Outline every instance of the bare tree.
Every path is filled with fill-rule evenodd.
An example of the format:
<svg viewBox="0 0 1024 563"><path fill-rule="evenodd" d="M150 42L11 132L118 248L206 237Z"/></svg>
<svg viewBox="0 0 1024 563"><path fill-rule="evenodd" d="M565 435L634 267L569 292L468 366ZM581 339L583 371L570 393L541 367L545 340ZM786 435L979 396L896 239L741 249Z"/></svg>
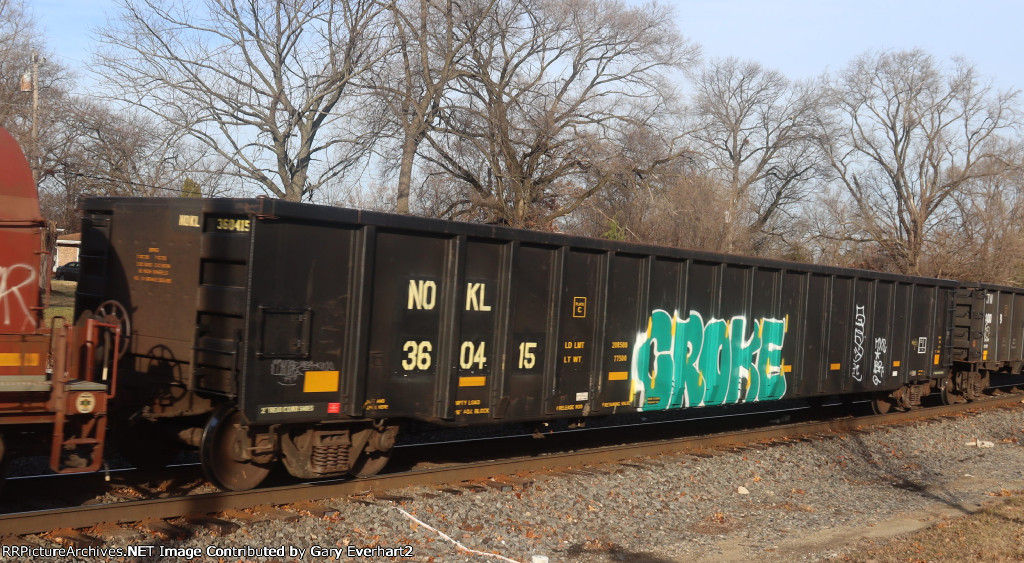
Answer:
<svg viewBox="0 0 1024 563"><path fill-rule="evenodd" d="M230 173L256 181L267 193L298 202L337 177L361 157L374 136L361 134L360 112L369 105L349 94L353 79L380 59L380 7L375 0L204 0L202 7L171 0L120 0L120 17L100 35L105 47L99 56L100 69L114 98L141 108L201 141L234 166Z"/></svg>
<svg viewBox="0 0 1024 563"><path fill-rule="evenodd" d="M30 71L32 53L42 50L42 44L34 22L25 11L23 3L16 0L0 0L0 89L5 103L0 105L0 121L7 129L14 129L23 123L27 128L30 117L31 96L21 92L21 80L24 73ZM51 72L41 73L44 79L56 73ZM18 131L12 131L16 136Z"/></svg>
<svg viewBox="0 0 1024 563"><path fill-rule="evenodd" d="M8 130L19 142L36 176L42 171L50 149L54 146L47 137L47 130L62 118L60 108L72 82L71 73L50 56L34 21L20 0L0 0L0 96L5 101L0 106L0 125ZM38 101L38 107L33 111L33 98Z"/></svg>
<svg viewBox="0 0 1024 563"><path fill-rule="evenodd" d="M463 70L450 92L451 102L438 127L426 137L431 148L422 156L461 185L461 195L447 214L516 226L546 227L556 219L570 213L622 171L623 160L615 141L628 128L638 126L667 110L666 100L672 95L662 72L687 65L697 53L678 36L670 11L654 5L629 8L607 0L497 0L475 29L465 31L469 41L467 57L461 62Z"/></svg>
<svg viewBox="0 0 1024 563"><path fill-rule="evenodd" d="M588 236L711 250L721 250L721 227L727 207L723 193L699 166L697 154L676 148L680 141L676 136L685 127L677 118L655 126L636 127L614 140L618 150L619 173L607 179L606 188L595 193L581 206L562 221L563 228L577 234ZM610 162L603 170L610 171Z"/></svg>
<svg viewBox="0 0 1024 563"><path fill-rule="evenodd" d="M65 95L51 109L60 115L60 119L47 124L45 135L46 148L40 184L41 195L47 216L61 227L71 230L77 229L77 198L86 195L135 196L173 196L179 194L183 174L177 169L180 163L177 155L185 148L167 127L143 116L119 112L88 98Z"/></svg>
<svg viewBox="0 0 1024 563"><path fill-rule="evenodd" d="M59 227L73 231L78 229L77 198L82 195L150 195L173 173L171 162L162 160L175 142L165 131L158 131L152 122L130 113L116 112L91 98L73 96L74 80L71 72L52 59L21 2L0 0L0 90L6 102L0 106L0 123L18 139L36 174L43 214ZM27 74L24 87L20 84L23 74ZM38 106L33 110L33 98L37 98Z"/></svg>
<svg viewBox="0 0 1024 563"><path fill-rule="evenodd" d="M695 75L692 111L695 122L692 128L693 150L703 157L709 178L717 182L725 192L723 200L727 206L726 223L722 231L723 250L765 252L770 238L780 238L781 231L794 218L787 215L804 197L812 181L821 177L821 157L815 135L819 92L810 84L793 84L779 72L765 69L759 63L728 58L712 60ZM750 246L745 249L738 239L746 239Z"/></svg>
<svg viewBox="0 0 1024 563"><path fill-rule="evenodd" d="M1015 110L1016 93L995 93L981 81L973 67L961 60L954 60L952 68L944 73L927 53L917 50L863 55L852 62L829 86L836 121L823 130L828 162L839 182L855 203L857 218L868 238L878 246L893 268L907 274L929 274L922 261L944 211L953 204L953 197L984 177L999 173L1001 158L999 135L1012 133L1017 124Z"/></svg>
<svg viewBox="0 0 1024 563"><path fill-rule="evenodd" d="M1023 147L1015 143L1006 145L1003 159L992 163L997 169L973 182L969 188L953 195L954 204L946 214L946 219L935 229L942 236L937 236L922 261L930 272L938 276L1008 285L1024 283L1024 271L1020 268L1024 260L1024 169L1020 166ZM1009 168L1004 163L1014 163Z"/></svg>
<svg viewBox="0 0 1024 563"><path fill-rule="evenodd" d="M573 232L590 236L712 251L724 251L722 231L728 209L724 191L709 178L698 171L694 170L682 173L660 173L632 189L609 189L596 194L572 216L580 221Z"/></svg>
<svg viewBox="0 0 1024 563"><path fill-rule="evenodd" d="M383 96L398 132L400 151L397 191L395 207L398 213L409 213L409 200L415 157L428 132L436 126L441 115L448 110L448 93L453 81L465 73L461 65L471 40L497 0L480 0L465 2L450 0L391 0L387 5L392 35L391 64L381 66L380 72L370 76L369 87Z"/></svg>

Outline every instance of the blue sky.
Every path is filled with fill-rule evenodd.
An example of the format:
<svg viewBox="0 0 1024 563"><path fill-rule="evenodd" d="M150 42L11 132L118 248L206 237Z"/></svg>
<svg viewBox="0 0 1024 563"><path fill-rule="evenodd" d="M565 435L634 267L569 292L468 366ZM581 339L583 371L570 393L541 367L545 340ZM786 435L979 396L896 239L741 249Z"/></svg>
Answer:
<svg viewBox="0 0 1024 563"><path fill-rule="evenodd" d="M870 50L921 48L942 59L961 54L977 65L982 74L996 81L999 88L1024 88L1024 3L1020 0L845 0L682 0L664 3L674 6L682 35L702 45L706 56L753 59L792 78L807 78L843 68L854 56ZM95 44L90 30L102 25L114 10L114 0L28 0L29 9L33 12L49 46L60 61L86 79L85 69Z"/></svg>
<svg viewBox="0 0 1024 563"><path fill-rule="evenodd" d="M976 64L982 74L996 80L1001 88L1024 88L1024 3L1019 0L846 0L697 0L673 2L682 33L704 46L706 54L756 60L768 67L780 70L792 78L807 78L842 68L856 56L870 50L921 48L942 60L959 54Z"/></svg>

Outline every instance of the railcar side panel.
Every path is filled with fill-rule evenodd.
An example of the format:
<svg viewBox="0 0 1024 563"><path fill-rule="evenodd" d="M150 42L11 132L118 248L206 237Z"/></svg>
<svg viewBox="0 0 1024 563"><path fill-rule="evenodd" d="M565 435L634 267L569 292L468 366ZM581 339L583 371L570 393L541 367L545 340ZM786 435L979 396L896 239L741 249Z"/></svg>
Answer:
<svg viewBox="0 0 1024 563"><path fill-rule="evenodd" d="M892 311L891 373L891 383L905 384L911 350L909 314L911 301L909 297L914 286L903 282L894 283L892 298L893 302Z"/></svg>
<svg viewBox="0 0 1024 563"><path fill-rule="evenodd" d="M829 289L830 277L818 274L804 273L807 287L805 309L807 321L801 348L803 361L794 367L803 375L799 376L806 382L803 387L812 395L825 393L826 382L832 372L829 361L827 344L830 338L830 326L828 316L828 305L831 299Z"/></svg>
<svg viewBox="0 0 1024 563"><path fill-rule="evenodd" d="M670 408L672 401L684 401L676 366L681 350L678 327L680 308L686 303L693 307L693 299L687 300L694 285L694 265L689 265L690 274L687 278L687 262L673 259L651 258L650 263L650 275L646 282L648 299L647 308L644 312L645 319L640 328L641 332L633 343L634 357L630 373L635 393L633 399L640 410L659 410ZM709 284L702 281L704 288Z"/></svg>
<svg viewBox="0 0 1024 563"><path fill-rule="evenodd" d="M979 287L961 288L958 292L959 309L967 310L973 321L972 328L971 350L976 352L969 361L978 362L986 369L996 369L1009 373L1019 373L1023 353L1022 344L1024 337L1024 294L1019 289L981 284Z"/></svg>
<svg viewBox="0 0 1024 563"><path fill-rule="evenodd" d="M981 345L982 361L986 362L994 360L996 356L996 344L998 336L999 323L998 322L998 291L986 291L984 294L983 308L982 333Z"/></svg>
<svg viewBox="0 0 1024 563"><path fill-rule="evenodd" d="M850 361L851 372L848 378L844 378L841 388L843 392L854 391L863 391L869 389L872 379L873 352L875 348L875 341L873 333L874 321L879 312L876 308L876 280L855 278L853 284L854 289L853 294L854 320L852 338L852 357Z"/></svg>
<svg viewBox="0 0 1024 563"><path fill-rule="evenodd" d="M908 363L907 381L916 381L927 377L936 361L935 354L938 348L935 331L933 325L935 321L935 301L936 293L934 288L916 285L911 294L911 312L910 316L911 334L911 359Z"/></svg>
<svg viewBox="0 0 1024 563"><path fill-rule="evenodd" d="M682 299L685 309L691 316L695 313L699 316L702 322L710 321L720 315L721 276L720 271L720 264L711 263L697 260L689 261L688 276L686 280L686 291Z"/></svg>
<svg viewBox="0 0 1024 563"><path fill-rule="evenodd" d="M446 408L444 401L451 369L447 363L452 353L444 347L451 342L451 322L455 299L453 277L458 264L457 239L445 236L426 236L422 234L380 230L376 236L373 278L372 316L370 324L367 390L368 410L388 412L383 416L442 416Z"/></svg>
<svg viewBox="0 0 1024 563"><path fill-rule="evenodd" d="M0 330L6 333L17 333L30 334L39 330L40 318L41 286L45 280L41 281L39 273L44 260L42 253L43 247L43 227L26 222L15 224L0 222L0 240L2 244L0 252Z"/></svg>
<svg viewBox="0 0 1024 563"><path fill-rule="evenodd" d="M353 287L350 272L358 248L356 230L350 227L319 223L299 223L280 219L251 222L254 252L251 258L251 282L248 298L245 337L237 340L244 358L240 406L248 419L269 422L280 420L328 420L341 418L351 410L354 399L350 394L352 373L343 369L349 362L347 356L354 323L352 304ZM295 251L308 245L310 240L316 240L316 253Z"/></svg>
<svg viewBox="0 0 1024 563"><path fill-rule="evenodd" d="M613 412L632 408L632 382L630 370L634 360L634 344L641 334L639 329L647 324L647 315L642 312L641 304L646 293L645 285L647 260L643 257L612 253L610 261L604 330L601 355L603 367L595 373L600 391L593 410L600 413Z"/></svg>
<svg viewBox="0 0 1024 563"><path fill-rule="evenodd" d="M818 374L822 373L816 364L813 369L808 367L809 360L808 354L813 352L804 344L808 342L807 334L814 334L816 339L820 339L820 329L814 332L809 332L808 326L812 320L807 317L808 303L811 297L807 292L808 274L786 270L775 274L780 277L781 287L778 289L780 308L772 313L771 318L783 317L785 321L784 331L789 343L786 354L787 363L781 370L787 378L787 386L796 390L802 395L809 396L818 395ZM755 281L755 293L761 284Z"/></svg>
<svg viewBox="0 0 1024 563"><path fill-rule="evenodd" d="M1012 318L1010 305L1012 300L1012 294L1001 291L997 293L995 319L996 324L995 345L995 358L1003 361L1008 360L1010 344L1010 327L1012 322Z"/></svg>
<svg viewBox="0 0 1024 563"><path fill-rule="evenodd" d="M929 368L922 379L931 378L948 375L951 362L947 342L948 337L946 327L949 323L948 317L949 305L954 298L955 288L952 283L950 287L933 286L929 288L932 298L933 311L931 321L932 347L927 355L930 359Z"/></svg>
<svg viewBox="0 0 1024 563"><path fill-rule="evenodd" d="M145 200L141 204L116 203L110 208L87 212L84 220L80 261L82 269L76 295L76 318L112 298L125 306L132 321L132 332L128 351L136 378L124 381L130 387L147 387L154 381L194 388L193 373L194 338L197 324L197 309L213 301L197 284L201 268L197 256L204 247L198 203L186 201L175 205ZM233 379L230 373L213 385L219 389L233 389Z"/></svg>
<svg viewBox="0 0 1024 563"><path fill-rule="evenodd" d="M1021 362L1024 358L1024 294L1014 292L1010 306L1013 321L1010 327L1010 349L1008 355L1008 360L1014 362ZM1019 366L1014 371L1019 371Z"/></svg>
<svg viewBox="0 0 1024 563"><path fill-rule="evenodd" d="M513 256L510 274L510 318L505 347L509 352L505 359L505 393L501 400L499 414L511 419L543 418L546 383L545 373L551 373L547 366L555 364L556 352L548 337L554 321L556 301L560 300L560 293L554 290L557 253L548 247L513 243Z"/></svg>
<svg viewBox="0 0 1024 563"><path fill-rule="evenodd" d="M865 381L865 387L873 389L885 389L894 388L899 385L898 378L898 372L893 371L893 351L896 344L895 327L893 320L894 314L894 283L890 281L876 280L873 285L875 294L874 303L874 315L871 335L869 364L870 368L864 377L871 380L870 386Z"/></svg>
<svg viewBox="0 0 1024 563"><path fill-rule="evenodd" d="M558 315L558 337L555 345L557 350L554 388L550 401L546 406L545 412L549 414L583 414L585 406L589 405L592 392L597 390L591 388L592 374L599 372L599 349L601 321L603 316L604 292L607 282L606 264L607 253L577 250L564 247L560 252L564 261L561 284L561 303Z"/></svg>
<svg viewBox="0 0 1024 563"><path fill-rule="evenodd" d="M854 344L855 332L859 319L855 316L853 288L853 279L845 276L831 276L826 291L828 296L827 313L828 337L826 351L828 362L828 375L822 375L822 394L838 394L842 392L846 384L852 377L852 363L863 358L854 359Z"/></svg>
<svg viewBox="0 0 1024 563"><path fill-rule="evenodd" d="M458 327L456 372L450 383L456 387L451 391L455 398L452 411L445 414L445 418L453 418L461 422L477 422L489 420L499 405L502 387L503 367L499 359L504 355L505 338L501 338L506 308L504 304L508 291L508 271L507 258L510 248L508 244L480 239L469 239L465 245L463 266L464 272L459 275L457 303Z"/></svg>

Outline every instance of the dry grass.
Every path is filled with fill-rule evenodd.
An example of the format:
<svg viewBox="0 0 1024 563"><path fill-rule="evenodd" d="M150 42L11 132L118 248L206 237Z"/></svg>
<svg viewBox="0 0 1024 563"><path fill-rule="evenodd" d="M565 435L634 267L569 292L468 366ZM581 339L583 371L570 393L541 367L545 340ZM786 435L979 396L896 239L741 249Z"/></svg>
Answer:
<svg viewBox="0 0 1024 563"><path fill-rule="evenodd" d="M990 504L975 514L959 518L944 520L928 529L889 540L885 543L852 555L849 560L868 562L1006 561L1024 561L1024 491L1014 491L1006 501Z"/></svg>
<svg viewBox="0 0 1024 563"><path fill-rule="evenodd" d="M63 281L53 280L51 283L51 293L49 306L44 312L44 320L45 326L50 326L51 319L57 316L65 317L69 322L73 322L74 306L74 299L77 282L71 281Z"/></svg>

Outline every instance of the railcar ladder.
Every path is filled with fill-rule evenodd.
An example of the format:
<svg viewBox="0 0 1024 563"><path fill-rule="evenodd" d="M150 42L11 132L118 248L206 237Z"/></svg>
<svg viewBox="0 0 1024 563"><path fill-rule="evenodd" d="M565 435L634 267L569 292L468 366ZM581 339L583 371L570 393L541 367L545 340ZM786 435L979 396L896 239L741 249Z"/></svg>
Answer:
<svg viewBox="0 0 1024 563"><path fill-rule="evenodd" d="M979 342L983 335L980 323L984 317L984 291L976 288L955 289L950 317L950 329L951 333L946 344L949 348L951 361L976 362L981 360Z"/></svg>
<svg viewBox="0 0 1024 563"><path fill-rule="evenodd" d="M200 251L200 282L197 290L196 327L194 338L194 376L190 381L189 390L200 389L232 396L237 393L236 380L240 367L242 335L245 329L248 289L251 283L249 263L250 235L248 231L237 231L222 232L214 230L203 233Z"/></svg>
<svg viewBox="0 0 1024 563"><path fill-rule="evenodd" d="M107 424L107 406L116 393L117 363L119 353L121 327L87 318L83 327L73 329L66 326L54 328L52 340L54 371L50 408L55 413L50 455L50 468L57 473L70 473L96 471L102 466ZM96 356L101 334L109 337L100 359ZM74 331L84 331L84 340L80 346L75 344ZM96 381L97 361L102 366L101 379ZM72 374L81 375L82 379L72 378ZM87 454L83 459L79 452Z"/></svg>

